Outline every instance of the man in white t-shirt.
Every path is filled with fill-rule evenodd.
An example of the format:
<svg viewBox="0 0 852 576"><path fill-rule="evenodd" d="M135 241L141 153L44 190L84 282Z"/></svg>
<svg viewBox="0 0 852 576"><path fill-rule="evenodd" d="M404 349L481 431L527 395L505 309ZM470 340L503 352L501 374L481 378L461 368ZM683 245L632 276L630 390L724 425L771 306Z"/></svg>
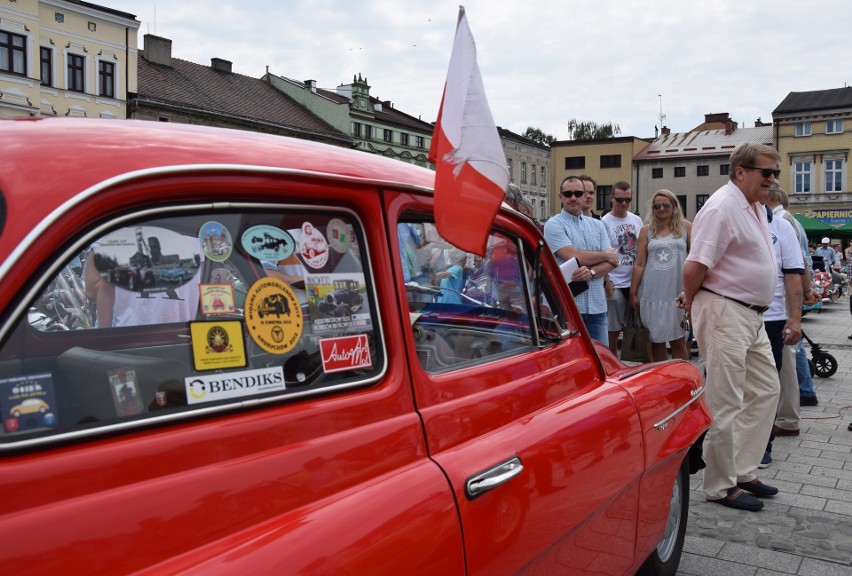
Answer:
<svg viewBox="0 0 852 576"><path fill-rule="evenodd" d="M643 223L640 217L628 211L632 200L632 189L629 183L620 180L614 185L610 197L612 209L601 218L607 229L611 245L618 255L618 266L607 274L614 289L607 297L607 318L610 350L616 355L619 334L623 327L625 315L629 307L629 292L634 264L636 256L639 233Z"/></svg>

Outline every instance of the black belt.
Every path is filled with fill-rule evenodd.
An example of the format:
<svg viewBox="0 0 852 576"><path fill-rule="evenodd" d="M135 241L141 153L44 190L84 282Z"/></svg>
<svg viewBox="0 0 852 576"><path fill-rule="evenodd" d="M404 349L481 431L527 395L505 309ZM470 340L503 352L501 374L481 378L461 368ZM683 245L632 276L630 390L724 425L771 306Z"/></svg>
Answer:
<svg viewBox="0 0 852 576"><path fill-rule="evenodd" d="M755 311L760 314L762 314L770 307L766 306L760 306L746 303L737 299L727 296L718 293L701 285L700 289L722 297L732 301L738 304L747 308Z"/></svg>

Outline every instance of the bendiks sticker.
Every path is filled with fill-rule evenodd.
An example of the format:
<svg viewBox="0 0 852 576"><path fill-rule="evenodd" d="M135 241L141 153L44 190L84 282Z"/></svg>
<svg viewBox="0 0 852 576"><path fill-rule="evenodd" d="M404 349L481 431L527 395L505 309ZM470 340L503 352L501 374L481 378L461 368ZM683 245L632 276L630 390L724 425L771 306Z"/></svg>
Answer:
<svg viewBox="0 0 852 576"><path fill-rule="evenodd" d="M241 244L244 251L258 260L276 263L289 257L295 251L295 242L290 234L279 228L269 225L255 225L245 230L241 237Z"/></svg>
<svg viewBox="0 0 852 576"><path fill-rule="evenodd" d="M275 367L227 373L219 373L185 378L186 395L188 404L196 404L252 396L264 393L286 390L282 366Z"/></svg>
<svg viewBox="0 0 852 576"><path fill-rule="evenodd" d="M295 293L285 281L273 277L260 278L248 290L245 303L245 316L247 328L254 342L264 351L274 354L283 354L289 351L298 343L303 331L303 320L301 306Z"/></svg>
<svg viewBox="0 0 852 576"><path fill-rule="evenodd" d="M242 367L247 364L242 324L238 319L218 322L194 322L190 324L192 343L192 349L195 371Z"/></svg>
<svg viewBox="0 0 852 576"><path fill-rule="evenodd" d="M218 222L214 221L207 221L201 228L199 232L199 242L206 257L210 260L217 262L222 262L226 260L230 257L233 248L231 235L225 226Z"/></svg>
<svg viewBox="0 0 852 576"><path fill-rule="evenodd" d="M0 412L4 425L4 432L11 433L25 431L45 427L55 427L58 423L53 379L51 373L41 373L0 379Z"/></svg>
<svg viewBox="0 0 852 576"><path fill-rule="evenodd" d="M367 334L359 334L350 336L323 339L319 341L323 369L325 373L330 373L372 367L372 362Z"/></svg>
<svg viewBox="0 0 852 576"><path fill-rule="evenodd" d="M316 228L309 222L305 222L302 226L299 241L299 253L307 265L315 269L319 269L326 265L329 255L329 247L327 242L321 231Z"/></svg>

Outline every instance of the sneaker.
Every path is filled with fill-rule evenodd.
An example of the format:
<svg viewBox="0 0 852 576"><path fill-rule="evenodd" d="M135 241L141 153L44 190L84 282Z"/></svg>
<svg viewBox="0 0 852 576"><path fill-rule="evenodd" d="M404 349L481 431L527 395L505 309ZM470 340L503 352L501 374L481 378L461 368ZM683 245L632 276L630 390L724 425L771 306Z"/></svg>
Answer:
<svg viewBox="0 0 852 576"><path fill-rule="evenodd" d="M765 452L762 459L758 466L758 468L763 469L770 467L769 466L772 462L772 458L770 453L769 452Z"/></svg>
<svg viewBox="0 0 852 576"><path fill-rule="evenodd" d="M818 400L816 396L800 396L800 406L815 406L819 404Z"/></svg>

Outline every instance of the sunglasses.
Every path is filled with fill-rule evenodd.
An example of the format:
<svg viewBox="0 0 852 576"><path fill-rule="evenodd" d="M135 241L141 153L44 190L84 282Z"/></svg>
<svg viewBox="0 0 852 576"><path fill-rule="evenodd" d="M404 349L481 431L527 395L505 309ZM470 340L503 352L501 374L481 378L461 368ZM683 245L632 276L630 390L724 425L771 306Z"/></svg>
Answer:
<svg viewBox="0 0 852 576"><path fill-rule="evenodd" d="M573 191L562 191L561 193L563 197L568 198L572 197L573 196L575 198L579 198L585 195L587 193L583 190L577 190Z"/></svg>
<svg viewBox="0 0 852 576"><path fill-rule="evenodd" d="M780 169L762 168L751 166L742 166L744 169L760 171L764 179L768 179L772 175L777 179L780 175L781 171Z"/></svg>
<svg viewBox="0 0 852 576"><path fill-rule="evenodd" d="M654 203L653 205L653 209L656 210L666 210L671 208L671 203L665 202L661 203Z"/></svg>
<svg viewBox="0 0 852 576"><path fill-rule="evenodd" d="M613 201L620 203L629 204L632 200L633 199L629 197L625 198L614 197L615 196L612 197Z"/></svg>

